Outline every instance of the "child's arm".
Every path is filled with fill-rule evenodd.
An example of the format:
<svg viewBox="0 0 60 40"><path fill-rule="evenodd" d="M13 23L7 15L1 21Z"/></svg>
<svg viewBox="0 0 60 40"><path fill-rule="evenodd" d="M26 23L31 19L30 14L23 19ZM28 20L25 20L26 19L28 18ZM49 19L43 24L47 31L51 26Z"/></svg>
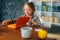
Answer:
<svg viewBox="0 0 60 40"><path fill-rule="evenodd" d="M32 20L32 24L35 25L43 26L43 20L41 19L40 21L40 18L36 16L36 18L35 16Z"/></svg>

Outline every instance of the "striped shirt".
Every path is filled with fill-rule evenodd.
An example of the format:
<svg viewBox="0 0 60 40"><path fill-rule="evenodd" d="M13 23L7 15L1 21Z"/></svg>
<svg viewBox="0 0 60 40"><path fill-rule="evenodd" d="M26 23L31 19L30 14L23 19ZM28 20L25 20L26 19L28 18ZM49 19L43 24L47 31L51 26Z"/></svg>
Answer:
<svg viewBox="0 0 60 40"><path fill-rule="evenodd" d="M30 18L37 24L32 24L35 25L42 25L41 21L39 20L38 16L34 15ZM13 19L12 20L14 24L17 20L17 18ZM22 15L19 17L24 16L26 15Z"/></svg>

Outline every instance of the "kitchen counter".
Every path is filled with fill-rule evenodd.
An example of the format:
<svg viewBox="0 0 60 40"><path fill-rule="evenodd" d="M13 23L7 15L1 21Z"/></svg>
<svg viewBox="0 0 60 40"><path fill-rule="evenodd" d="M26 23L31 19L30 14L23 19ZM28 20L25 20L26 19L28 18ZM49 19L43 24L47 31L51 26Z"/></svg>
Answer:
<svg viewBox="0 0 60 40"><path fill-rule="evenodd" d="M53 38L57 40L60 40L60 26L52 24L51 27L48 32L48 38Z"/></svg>
<svg viewBox="0 0 60 40"><path fill-rule="evenodd" d="M48 33L47 37L50 38L57 40L60 40L60 34Z"/></svg>

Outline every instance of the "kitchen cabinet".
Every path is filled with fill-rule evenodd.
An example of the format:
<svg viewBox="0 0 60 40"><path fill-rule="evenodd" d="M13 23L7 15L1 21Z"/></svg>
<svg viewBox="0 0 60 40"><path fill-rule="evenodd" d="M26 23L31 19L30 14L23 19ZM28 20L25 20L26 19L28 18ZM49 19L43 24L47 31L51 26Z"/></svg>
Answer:
<svg viewBox="0 0 60 40"><path fill-rule="evenodd" d="M35 15L39 16L42 20L43 21L43 25L47 27L47 25L50 29L52 24L59 25L60 27L60 1L58 0L29 0L29 2L33 2L35 5L35 10L36 8Z"/></svg>

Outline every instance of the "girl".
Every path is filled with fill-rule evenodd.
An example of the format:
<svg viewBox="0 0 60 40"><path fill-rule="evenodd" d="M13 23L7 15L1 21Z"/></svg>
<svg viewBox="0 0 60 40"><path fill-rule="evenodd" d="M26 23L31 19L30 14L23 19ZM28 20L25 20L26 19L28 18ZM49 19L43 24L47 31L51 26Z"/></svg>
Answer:
<svg viewBox="0 0 60 40"><path fill-rule="evenodd" d="M26 3L23 7L24 13L23 17L24 16L26 16L30 17L30 19L27 24L28 25L38 25L36 24L40 25L41 23L38 17L34 15L35 9L35 7L33 3L31 2ZM2 22L2 26L3 25L11 23L16 22L17 19L8 19L10 20L6 20Z"/></svg>

